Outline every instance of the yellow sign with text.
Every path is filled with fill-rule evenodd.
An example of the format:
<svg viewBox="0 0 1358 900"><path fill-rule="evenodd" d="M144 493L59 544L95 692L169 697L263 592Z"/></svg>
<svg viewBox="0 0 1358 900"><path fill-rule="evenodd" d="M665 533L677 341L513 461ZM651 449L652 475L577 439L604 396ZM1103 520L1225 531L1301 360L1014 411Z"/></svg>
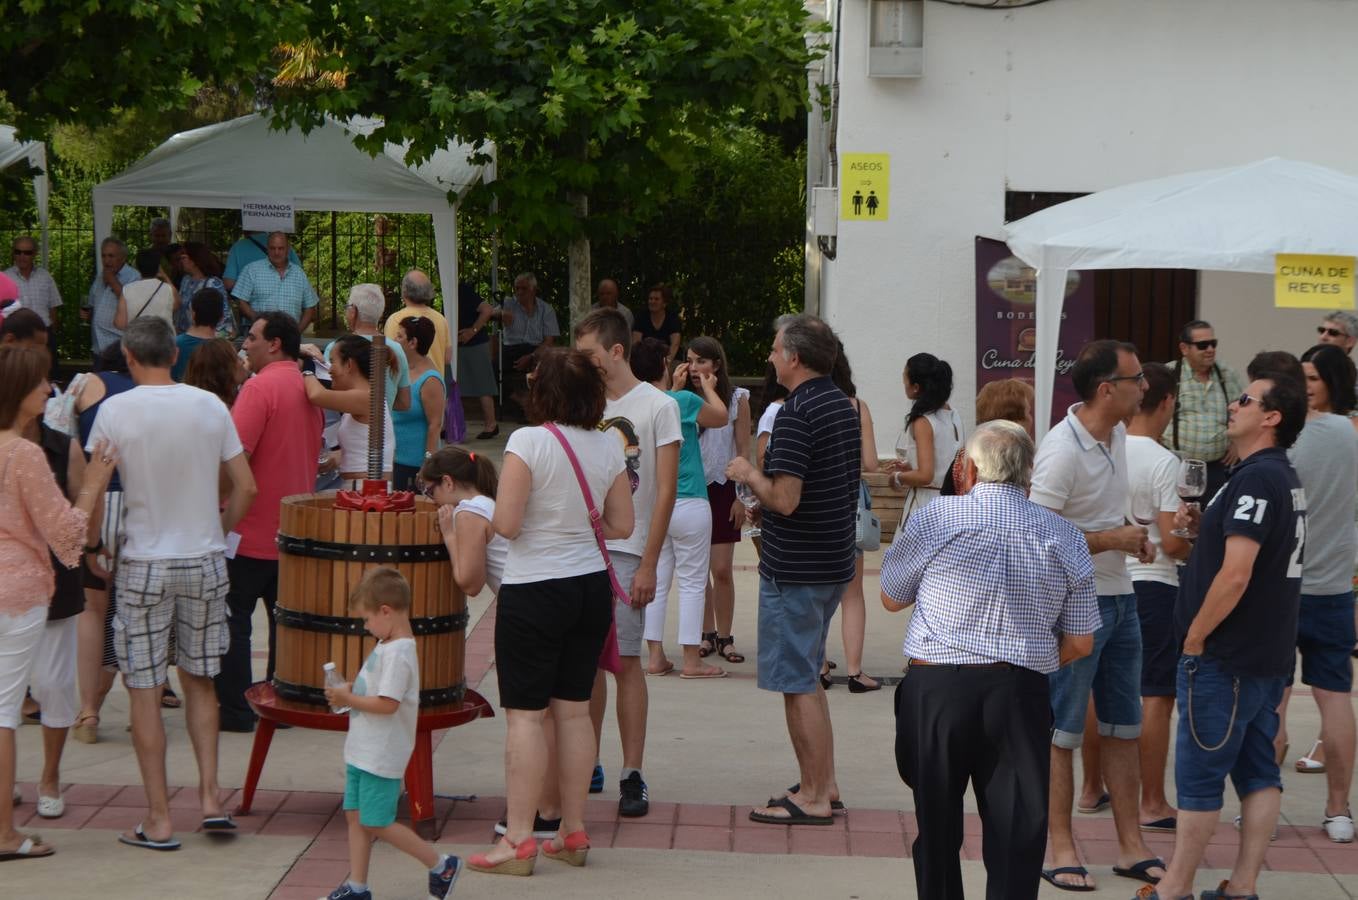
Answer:
<svg viewBox="0 0 1358 900"><path fill-rule="evenodd" d="M1355 266L1358 261L1352 256L1297 254L1277 254L1275 268L1275 306L1281 308L1355 309Z"/></svg>
<svg viewBox="0 0 1358 900"><path fill-rule="evenodd" d="M889 154L846 153L841 156L841 168L839 189L841 202L840 219L848 221L887 221L889 210Z"/></svg>

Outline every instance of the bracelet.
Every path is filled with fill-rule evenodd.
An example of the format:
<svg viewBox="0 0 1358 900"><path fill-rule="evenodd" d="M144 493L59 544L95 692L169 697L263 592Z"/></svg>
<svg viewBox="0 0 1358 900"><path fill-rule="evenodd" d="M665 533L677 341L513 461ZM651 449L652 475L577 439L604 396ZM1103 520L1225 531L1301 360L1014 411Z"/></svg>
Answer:
<svg viewBox="0 0 1358 900"><path fill-rule="evenodd" d="M101 539L100 542L94 546L84 546L83 549L86 554L99 554L104 548L104 544Z"/></svg>
<svg viewBox="0 0 1358 900"><path fill-rule="evenodd" d="M903 484L900 482L899 477L901 473L898 470L897 472L893 472L890 478L890 483L893 488L897 490L903 490Z"/></svg>

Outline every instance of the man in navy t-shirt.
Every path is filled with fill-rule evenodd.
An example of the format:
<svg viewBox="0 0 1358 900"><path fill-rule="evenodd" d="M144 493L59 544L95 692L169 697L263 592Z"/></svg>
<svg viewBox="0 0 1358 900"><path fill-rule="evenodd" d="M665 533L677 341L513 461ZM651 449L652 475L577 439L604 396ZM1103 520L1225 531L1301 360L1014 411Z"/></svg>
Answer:
<svg viewBox="0 0 1358 900"><path fill-rule="evenodd" d="M840 800L833 767L831 721L819 678L830 621L855 570L855 521L860 473L860 425L852 404L828 376L839 351L833 331L821 320L808 314L781 318L770 358L781 384L791 392L775 422L761 473L741 456L731 461L726 471L729 479L749 484L760 501L763 519L763 553L759 569L758 687L783 694L786 720L801 772L798 788L749 813L753 821L774 824L831 825L831 804Z"/></svg>
<svg viewBox="0 0 1358 900"><path fill-rule="evenodd" d="M1307 403L1304 385L1289 374L1274 373L1255 379L1229 407L1228 436L1240 462L1201 516L1199 538L1181 578L1174 619L1184 642L1176 684L1180 720L1175 757L1179 812L1174 855L1155 892L1161 897L1193 896L1192 879L1219 818L1228 773L1242 805L1240 848L1229 880L1219 886L1220 896L1248 896L1256 893L1256 880L1280 809L1281 781L1273 743L1279 727L1278 707L1294 661L1306 526L1306 498L1299 479L1285 454L1305 424Z"/></svg>

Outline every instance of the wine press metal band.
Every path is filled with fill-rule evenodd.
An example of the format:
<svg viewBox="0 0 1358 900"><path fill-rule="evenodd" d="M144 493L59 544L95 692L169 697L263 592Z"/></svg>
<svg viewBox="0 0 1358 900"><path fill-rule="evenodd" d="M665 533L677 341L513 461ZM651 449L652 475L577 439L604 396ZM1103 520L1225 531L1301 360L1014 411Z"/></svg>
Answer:
<svg viewBox="0 0 1358 900"><path fill-rule="evenodd" d="M449 559L447 547L442 543L400 545L382 544L353 544L294 537L280 533L275 542L281 551L290 555L338 561L393 564L441 561Z"/></svg>
<svg viewBox="0 0 1358 900"><path fill-rule="evenodd" d="M275 677L272 683L277 694L287 700L321 706L327 705L324 689L295 683ZM452 686L435 689L421 690L419 704L421 708L449 705L459 703L464 699L467 683L463 680Z"/></svg>
<svg viewBox="0 0 1358 900"><path fill-rule="evenodd" d="M364 636L365 632L362 619L305 612L289 609L280 604L274 608L275 624L301 631L347 636ZM431 617L414 617L410 619L413 633L418 636L444 634L464 630L469 620L469 614L465 611L450 615Z"/></svg>

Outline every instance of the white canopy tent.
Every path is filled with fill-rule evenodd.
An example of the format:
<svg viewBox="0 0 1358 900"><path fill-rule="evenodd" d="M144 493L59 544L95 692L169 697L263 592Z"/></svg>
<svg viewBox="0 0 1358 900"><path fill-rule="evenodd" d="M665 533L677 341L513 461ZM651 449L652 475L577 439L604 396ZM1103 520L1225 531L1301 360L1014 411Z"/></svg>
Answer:
<svg viewBox="0 0 1358 900"><path fill-rule="evenodd" d="M0 125L0 171L22 160L26 160L39 172L33 176L34 192L41 230L40 245L40 254L43 265L47 265L48 251L48 220L49 190L45 146L42 142L17 140L15 127Z"/></svg>
<svg viewBox="0 0 1358 900"><path fill-rule="evenodd" d="M1307 163L1272 158L1237 167L1189 173L1126 185L1071 200L1012 223L1006 230L1006 241L1016 256L1037 270L1036 410L1050 410L1065 284L1070 269L1183 268L1272 274L1277 253L1358 255L1358 177ZM1048 415L1040 412L1036 424L1039 438L1048 431Z"/></svg>
<svg viewBox="0 0 1358 900"><path fill-rule="evenodd" d="M167 206L175 222L180 208L240 208L244 197L268 197L291 201L295 210L363 212L420 213L432 214L439 276L446 297L456 296L457 274L456 202L482 177L493 178L493 167L471 163L473 148L452 141L423 164L411 168L404 161L405 147L387 144L384 153L373 158L355 146L353 136L371 134L381 123L372 119L328 120L305 136L300 130L271 130L267 117L254 114L174 135L127 170L93 189L96 242L111 234L114 206Z"/></svg>

